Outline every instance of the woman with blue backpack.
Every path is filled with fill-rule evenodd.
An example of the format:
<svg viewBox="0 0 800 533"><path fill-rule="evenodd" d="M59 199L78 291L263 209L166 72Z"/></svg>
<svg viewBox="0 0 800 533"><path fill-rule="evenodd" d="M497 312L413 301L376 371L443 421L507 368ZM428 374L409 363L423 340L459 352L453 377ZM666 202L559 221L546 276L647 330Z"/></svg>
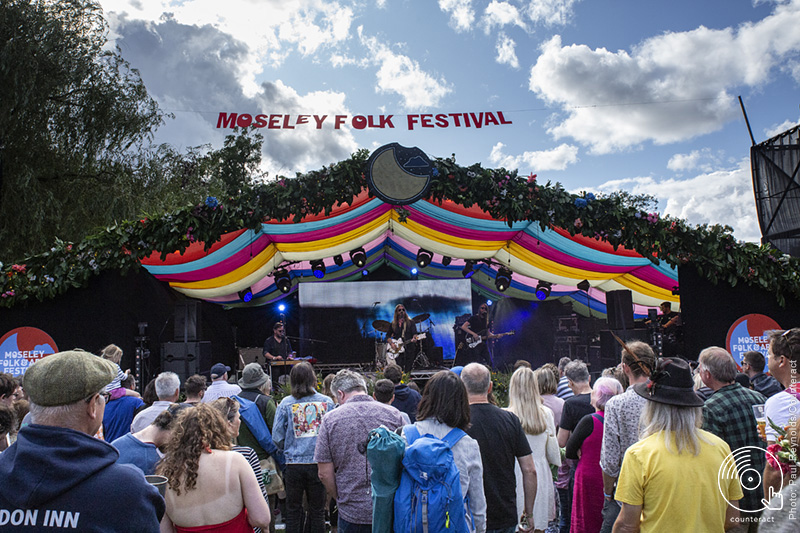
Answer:
<svg viewBox="0 0 800 533"><path fill-rule="evenodd" d="M398 531L398 523L404 523L399 531L413 530L415 522L421 519L422 513L426 513L431 532L438 530L435 525L440 517L448 527L442 530L483 533L486 528L486 504L483 482L483 468L478 443L463 431L469 427L470 413L467 392L460 378L454 372L443 370L434 375L426 385L418 408L416 422L403 428L403 435L409 443L404 460L403 478L395 498L395 531ZM461 494L451 492L444 485L425 487L420 490L419 484L411 479L419 473L419 467L413 464L414 451L420 454L432 454L439 450L439 463L447 470L447 460L456 466ZM462 516L457 516L457 509L463 511ZM426 457L420 457L420 464L425 462ZM399 500L405 499L405 503L398 505Z"/></svg>

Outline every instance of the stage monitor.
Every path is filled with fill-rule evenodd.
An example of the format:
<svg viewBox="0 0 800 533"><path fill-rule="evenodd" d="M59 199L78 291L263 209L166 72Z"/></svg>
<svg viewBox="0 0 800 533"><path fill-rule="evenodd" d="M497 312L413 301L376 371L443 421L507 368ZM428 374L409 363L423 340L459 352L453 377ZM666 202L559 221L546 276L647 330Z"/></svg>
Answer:
<svg viewBox="0 0 800 533"><path fill-rule="evenodd" d="M381 324L391 323L396 304L403 304L409 316L417 319L417 332L427 332L429 346L441 348L444 359L452 359L455 354L453 324L457 316L472 313L471 280L451 280L366 281L327 283L304 283L299 285L299 303L301 310L299 356L312 355L323 363L359 362L366 363L374 361L377 345L385 340L386 333L381 330Z"/></svg>

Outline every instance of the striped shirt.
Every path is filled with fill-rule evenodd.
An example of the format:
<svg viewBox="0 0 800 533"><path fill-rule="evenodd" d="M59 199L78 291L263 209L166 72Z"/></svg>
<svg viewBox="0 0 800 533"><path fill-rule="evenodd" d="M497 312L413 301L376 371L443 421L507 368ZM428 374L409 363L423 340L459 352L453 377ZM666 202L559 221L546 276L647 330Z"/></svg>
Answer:
<svg viewBox="0 0 800 533"><path fill-rule="evenodd" d="M560 378L557 389L556 394L557 397L563 399L561 400L566 400L574 395L573 391L569 388L568 381L568 377L564 376Z"/></svg>

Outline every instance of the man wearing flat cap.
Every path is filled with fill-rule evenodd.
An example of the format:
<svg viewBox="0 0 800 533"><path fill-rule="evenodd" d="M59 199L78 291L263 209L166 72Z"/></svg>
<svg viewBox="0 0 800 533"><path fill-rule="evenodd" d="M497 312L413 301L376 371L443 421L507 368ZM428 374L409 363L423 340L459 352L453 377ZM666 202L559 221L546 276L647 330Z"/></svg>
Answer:
<svg viewBox="0 0 800 533"><path fill-rule="evenodd" d="M118 453L111 445L92 437L101 426L107 397L103 390L116 376L115 364L87 352L75 350L46 356L26 370L23 385L30 398L31 424L20 429L17 442L0 455L0 530L12 526L14 531L40 531L52 528L65 528L83 532L100 531L132 531L157 532L166 506L157 489L147 483L141 471L129 465L116 464Z"/></svg>

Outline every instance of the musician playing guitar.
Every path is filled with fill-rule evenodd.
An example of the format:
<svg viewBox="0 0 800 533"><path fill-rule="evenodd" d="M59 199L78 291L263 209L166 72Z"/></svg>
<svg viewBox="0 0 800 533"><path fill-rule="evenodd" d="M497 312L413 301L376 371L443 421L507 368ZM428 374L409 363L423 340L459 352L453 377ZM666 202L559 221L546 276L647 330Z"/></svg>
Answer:
<svg viewBox="0 0 800 533"><path fill-rule="evenodd" d="M416 329L416 325L407 314L403 304L398 304L395 308L393 319L390 326L388 343L390 352L397 353L402 345L403 350L402 357L402 362L396 362L403 367L404 372L411 372L416 355L419 351L419 346L414 342L417 333ZM397 343L397 340L402 340L402 343Z"/></svg>
<svg viewBox="0 0 800 533"><path fill-rule="evenodd" d="M480 306L478 314L474 315L462 324L461 328L469 337L476 338L481 338L481 333L483 333L487 340L494 339L500 337L488 332L488 305L484 303ZM483 362L493 368L491 356L488 349L487 343L481 342L474 348L470 348L464 347L458 357L460 365L465 365L471 362Z"/></svg>

